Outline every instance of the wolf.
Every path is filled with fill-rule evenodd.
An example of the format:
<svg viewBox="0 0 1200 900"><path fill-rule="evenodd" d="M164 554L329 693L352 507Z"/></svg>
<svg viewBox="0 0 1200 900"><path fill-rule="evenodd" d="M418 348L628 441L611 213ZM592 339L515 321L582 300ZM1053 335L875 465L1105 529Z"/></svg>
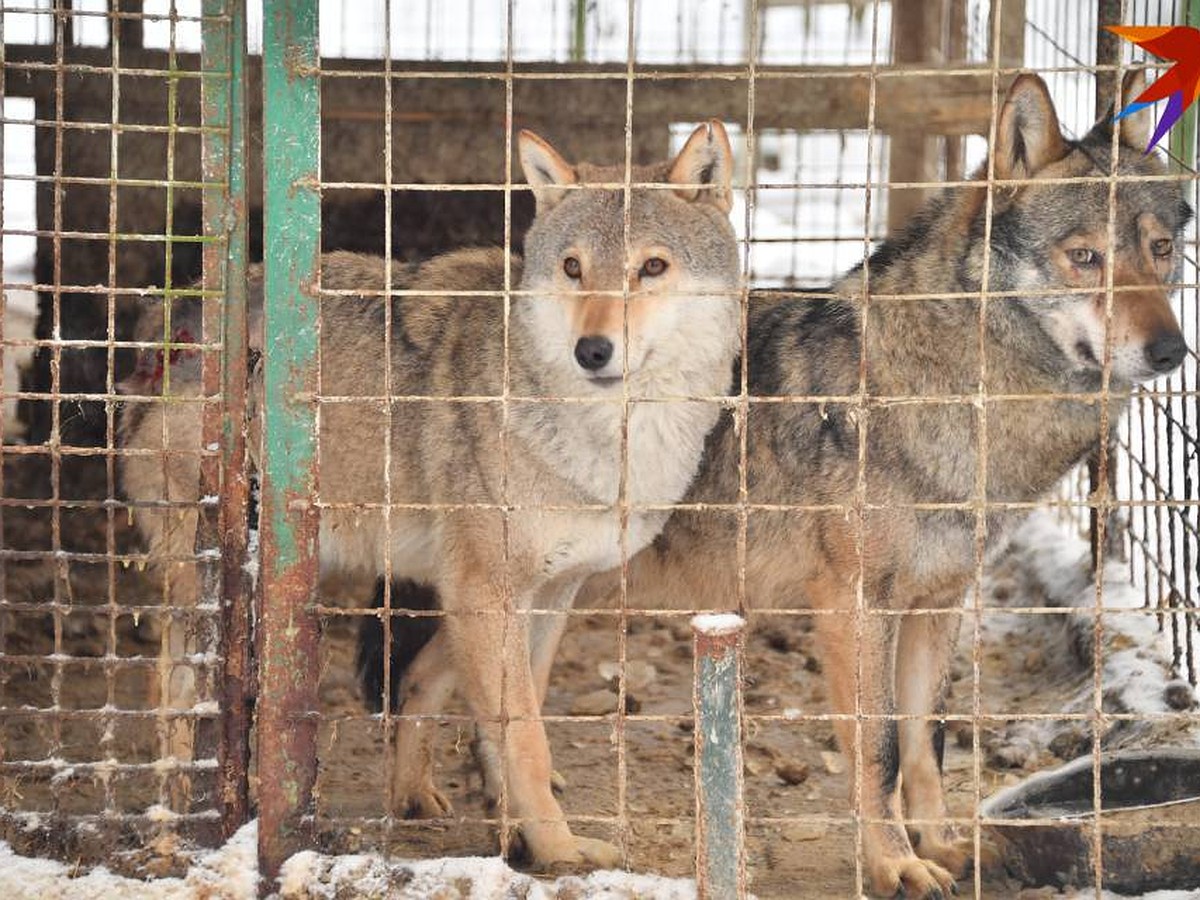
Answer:
<svg viewBox="0 0 1200 900"><path fill-rule="evenodd" d="M413 267L394 264L389 285L384 259L337 252L322 257L320 463L320 553L322 574L375 577L385 572L435 588L445 615L436 637L416 656L406 678L395 753L404 762L422 742L419 717L437 713L452 689L462 693L490 747L490 781L504 787L507 810L534 865L616 865L620 852L610 843L573 834L550 788L550 753L539 713L552 658L575 592L588 575L616 566L652 541L695 476L708 432L717 422L737 351L742 289L738 244L730 221L733 155L724 127L714 119L697 128L673 160L646 166L617 166L571 165L547 142L528 131L518 135L519 158L537 205L522 259L497 249L464 249ZM159 449L122 458L123 484L132 500L197 500L199 424L194 404L158 404L156 416L178 417L168 430L186 451L178 468L162 455L162 422L144 411L122 431L124 447ZM191 555L196 512L153 509L138 518L154 558L173 561ZM424 769L398 764L393 803L439 815L449 807ZM249 453L257 463L262 416L256 411L250 421ZM251 272L251 306L261 307L262 271ZM261 411L262 377L256 371L250 393ZM384 290L391 295L389 351ZM178 586L175 593L194 596L195 583ZM175 577L195 580L194 568Z"/></svg>
<svg viewBox="0 0 1200 900"><path fill-rule="evenodd" d="M904 229L826 291L802 295L752 290L747 322L745 413L724 415L709 437L698 477L658 538L629 561L624 609L726 609L731 598L744 597L744 610L792 610L812 615L842 748L854 762L866 874L879 896L946 898L971 862L947 825L941 781L944 703L963 599L980 564L1000 549L1023 514L1105 439L1134 385L1174 370L1189 351L1168 300L1181 262L1180 234L1192 212L1160 159L1142 154L1150 129L1147 113L1103 118L1079 141L1064 136L1046 86L1035 74L1016 78L1000 107L990 158L972 180L934 196ZM610 606L620 587L612 572L590 578L577 599L577 607ZM1126 104L1145 87L1142 73L1131 73L1122 84ZM363 673L381 664L382 644L364 645ZM739 518L745 514L744 556L739 557ZM1117 176L1110 229L1110 173ZM398 651L411 656L416 638Z"/></svg>
<svg viewBox="0 0 1200 900"><path fill-rule="evenodd" d="M752 292L748 322L746 415L744 599L746 608L811 610L842 751L855 761L865 865L872 889L881 896L945 898L970 864L948 828L940 775L944 736L934 720L943 711L962 602L980 563L998 550L1028 509L1105 440L1134 385L1175 370L1189 351L1169 302L1181 261L1180 235L1192 212L1161 160L1142 154L1149 138L1149 113L1103 118L1079 141L1064 136L1046 85L1038 76L1024 73L1013 82L999 111L989 162L994 188L976 180L934 196L906 227L821 296L798 297ZM627 608L714 607L739 594L737 557L740 437L732 417L725 417L708 439L703 465L684 503L725 505L726 511L677 511L655 543L629 562ZM1141 72L1126 76L1122 92L1126 104L1145 87ZM589 584L580 604L614 589L610 579Z"/></svg>

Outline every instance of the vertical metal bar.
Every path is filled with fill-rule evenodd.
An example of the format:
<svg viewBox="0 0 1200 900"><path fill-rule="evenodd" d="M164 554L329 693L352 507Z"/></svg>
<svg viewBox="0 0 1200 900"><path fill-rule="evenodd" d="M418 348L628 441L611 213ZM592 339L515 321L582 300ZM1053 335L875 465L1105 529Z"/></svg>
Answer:
<svg viewBox="0 0 1200 900"><path fill-rule="evenodd" d="M281 0L264 9L263 87L265 300L264 393L264 454L261 478L262 598L258 685L259 859L263 888L269 887L285 858L305 844L312 825L307 820L315 777L318 619L314 612L318 571L318 534L316 441L319 350L319 77L317 0Z"/></svg>
<svg viewBox="0 0 1200 900"><path fill-rule="evenodd" d="M741 735L742 703L741 684L743 619L735 614L697 615L691 620L694 634L694 674L696 830L696 875L698 900L722 900L746 897L746 865L744 839L743 763Z"/></svg>
<svg viewBox="0 0 1200 900"><path fill-rule="evenodd" d="M62 540L62 477L63 459L62 380L62 323L63 279L62 275L65 185L61 182L64 175L65 93L65 48L60 18L54 25L54 71L55 75L53 188L52 265L53 291L51 369L51 431L49 437L51 464L51 548L58 562L55 568L53 584L53 624L54 660L51 678L51 698L54 710L51 751L55 757L60 756L63 745L62 724L62 686L64 674L63 620L70 608L69 571ZM60 810L61 783L51 780L51 790L55 812Z"/></svg>
<svg viewBox="0 0 1200 900"><path fill-rule="evenodd" d="M135 50L141 47L143 33L141 15L142 4L136 0L109 0L110 17L110 45L115 46L119 40L121 46L127 50Z"/></svg>
<svg viewBox="0 0 1200 900"><path fill-rule="evenodd" d="M222 552L220 654L223 668L220 680L221 729L218 744L218 792L224 837L230 836L248 817L249 730L251 585L247 570L249 477L246 464L246 403L248 346L246 292L247 229L245 165L245 0L205 0L202 53L203 80L202 117L206 130L202 147L203 178L206 183L225 184L225 188L209 187L204 192L204 235L224 238L204 245L204 291L223 291L222 308L205 301L204 343L221 333L224 366L207 353L203 365L204 395L223 394L222 415L215 406L205 406L203 446L207 452L219 439L223 455L203 457L201 496L220 496L220 507L203 507L201 531L215 526L215 534L204 534L208 547L219 544Z"/></svg>
<svg viewBox="0 0 1200 900"><path fill-rule="evenodd" d="M1188 169L1195 170L1197 153L1197 112L1196 107L1193 103L1183 114L1180 120L1170 131L1170 155ZM1185 0L1182 25L1194 27L1200 26L1200 0Z"/></svg>
<svg viewBox="0 0 1200 900"><path fill-rule="evenodd" d="M117 335L116 318L117 259L118 207L119 192L114 177L108 189L107 283L109 290L106 300L106 337L108 344L106 359L106 394L115 395L116 354L114 344ZM117 586L117 547L115 527L116 508L110 503L106 509L105 526L109 618L107 632L108 653L115 658L118 654L118 633L119 610ZM111 100L109 126L109 164L111 173L119 172L119 125L121 121L121 80L119 74L121 55L120 34L112 28L110 19ZM106 762L118 763L114 739L119 727L117 718L109 714L105 719L101 742ZM106 449L113 451L117 448L116 408L112 400L105 400ZM116 455L110 452L106 459L106 485L108 498L117 498ZM111 710L118 709L115 667L106 671L106 706ZM112 783L116 779L107 779L105 786L105 814L114 814L117 810L116 794Z"/></svg>
<svg viewBox="0 0 1200 900"><path fill-rule="evenodd" d="M588 5L586 0L574 0L573 5L572 38L570 52L571 62L583 62L586 58L586 36Z"/></svg>
<svg viewBox="0 0 1200 900"><path fill-rule="evenodd" d="M1193 539L1188 535L1187 519L1196 509L1185 506L1178 509L1177 514L1182 521L1182 586L1177 581L1172 585L1173 593L1178 594L1180 611L1174 619L1182 619L1183 641L1186 647L1186 677L1192 685L1197 685L1197 672L1195 656L1195 638L1200 622L1195 613L1196 601L1193 595L1194 587ZM1192 104L1170 132L1170 155L1178 167L1194 175L1197 162L1197 108ZM1183 395L1179 400L1179 414L1185 439L1192 435L1192 431L1200 420L1200 403L1194 396L1188 401L1189 387L1193 393L1198 385L1189 383L1186 364L1175 377L1179 378ZM1182 474L1184 501L1190 504L1196 501L1193 464L1185 460ZM1181 11L1183 25L1194 27L1200 26L1200 0L1185 0ZM1183 649L1177 639L1173 654L1177 659L1176 668L1182 671ZM1181 326L1186 327L1186 313L1190 307L1184 299ZM1172 544L1172 563L1180 557ZM1184 289L1185 297L1192 289Z"/></svg>
<svg viewBox="0 0 1200 900"><path fill-rule="evenodd" d="M179 812L186 812L192 791L177 779L177 735L182 732L190 749L186 763L191 764L195 746L194 719L182 716L169 699L172 695L169 685L173 679L170 674L180 659L177 654L191 655L192 635L196 633L195 605L199 598L177 591L174 581L164 576L162 583L162 626L160 630L160 661L167 662L160 684L158 719L160 759L175 760L175 765L164 765L159 770L160 804L173 809L172 796L183 800L184 806ZM167 74L166 162L163 285L162 290L164 359L170 361L170 345L175 339L172 317L177 288L173 280L175 169L178 120L180 67L176 48L177 10L173 1L170 10ZM164 414L161 418L161 476L163 485L170 483L171 436L172 417ZM162 393L165 403L171 395L171 369L169 362L163 366ZM187 566L195 566L201 580L210 573L209 562L202 558L187 562ZM189 660L187 665L194 680L196 674ZM182 645L174 643L182 635Z"/></svg>
<svg viewBox="0 0 1200 900"><path fill-rule="evenodd" d="M1114 431L1107 436L1103 448L1098 447L1090 456L1087 463L1089 482L1089 539L1093 572L1100 572L1106 560L1114 558L1124 559L1124 528L1118 508L1109 504L1117 494L1117 436ZM1099 0L1097 10L1096 66L1116 66L1121 60L1120 38L1105 30L1104 26L1122 23L1122 0ZM1115 103L1119 103L1120 83L1120 71L1095 73L1095 98L1097 115L1101 115ZM1103 513L1098 498L1104 498L1106 508ZM1099 526L1102 513L1106 518L1104 527Z"/></svg>

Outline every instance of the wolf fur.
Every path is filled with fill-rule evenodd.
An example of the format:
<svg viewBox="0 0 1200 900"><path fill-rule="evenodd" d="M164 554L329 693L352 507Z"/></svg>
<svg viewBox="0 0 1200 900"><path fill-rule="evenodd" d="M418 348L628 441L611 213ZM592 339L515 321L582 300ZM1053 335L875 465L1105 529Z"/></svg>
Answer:
<svg viewBox="0 0 1200 900"><path fill-rule="evenodd" d="M970 861L946 826L941 780L942 730L931 721L942 710L964 596L976 570L979 541L986 557L1002 546L1015 523L1103 440L1100 394L1109 358L1108 428L1114 428L1133 385L1174 369L1188 351L1168 301L1181 259L1179 236L1191 213L1176 181L1140 180L1167 172L1161 160L1141 154L1148 135L1147 113L1128 116L1117 127L1118 160L1113 168L1114 124L1106 117L1079 142L1064 138L1045 84L1035 75L1016 79L1000 110L990 163L996 184L991 194L979 179L933 198L905 229L822 295L752 292L746 349L749 399L744 418L725 415L709 437L700 473L684 501L714 508L676 511L654 543L629 562L626 609L723 609L739 596L747 609L810 611L819 641L843 750L855 761L865 863L872 887L880 896L946 897ZM739 464L743 432L746 443L746 517L744 595L738 578ZM608 572L584 585L577 606L608 605L618 591L617 576ZM1112 171L1124 179L1116 185L1113 241L1109 236L1109 183L1061 180L1106 177ZM1126 100L1141 92L1143 77L1135 73L1123 85ZM989 297L980 323L985 274ZM1111 308L1105 284L1111 264Z"/></svg>
<svg viewBox="0 0 1200 900"><path fill-rule="evenodd" d="M752 293L747 350L750 400L745 421L747 513L744 595L747 608L812 610L834 708L840 745L856 764L866 867L874 890L882 896L946 897L969 860L951 838L940 781L941 737L931 720L942 710L964 596L977 569L977 540L987 555L1002 547L1014 524L1102 441L1103 359L1109 358L1110 430L1134 384L1174 370L1188 351L1168 299L1181 259L1180 232L1192 214L1176 181L1128 180L1116 185L1114 241L1109 239L1109 183L1057 181L1109 175L1113 162L1113 122L1104 118L1080 142L1064 138L1045 84L1025 74L1014 82L1000 111L991 162L995 179L988 226L988 195L982 184L950 189L930 201L907 228L818 299ZM738 596L737 517L726 510L676 512L656 542L630 562L627 603L630 608L714 607ZM738 503L740 439L730 416L710 436L701 471L685 503ZM1115 174L1134 179L1166 173L1162 161L1142 154L1149 124L1142 113L1120 120ZM613 592L612 578L588 585L579 603ZM1106 352L1107 269L1112 271L1110 350ZM1126 78L1124 97L1135 97L1144 86L1141 74ZM754 504L794 504L800 509L753 509ZM984 270L989 297L980 323Z"/></svg>
<svg viewBox="0 0 1200 900"><path fill-rule="evenodd" d="M612 567L653 540L669 513L624 504L671 504L682 498L698 468L706 435L718 420L719 402L687 399L725 394L737 345L741 282L736 239L729 220L732 154L724 128L715 120L699 127L673 161L631 169L633 188L624 189L625 167L571 166L540 137L522 132L519 157L538 204L523 260L497 249L460 250L416 267L394 265L389 286L383 259L333 252L321 260L321 308L320 551L322 573L378 575L384 571L434 587L447 614L435 639L418 652L403 684L393 800L400 808L435 815L449 811L425 767L406 764L423 743L420 717L436 714L453 688L464 696L490 749L489 775L534 864L616 865L620 853L606 842L573 835L550 789L550 755L539 712L554 649L576 590L588 575ZM196 500L197 468L157 456L126 456L122 467L126 492L135 500ZM161 416L173 418L170 441L194 456L199 446L199 413L194 404L157 404L122 429L124 447L163 448ZM192 551L196 513L169 511L139 520L156 559L186 558ZM390 374L385 363L385 302L365 292L431 291L392 298ZM173 592L195 598L194 567L185 562ZM253 413L249 444L254 459L261 439L261 414ZM251 305L261 305L261 271L251 277ZM188 685L163 684L177 706ZM261 398L261 376L255 374L251 395ZM163 665L177 670L178 655Z"/></svg>

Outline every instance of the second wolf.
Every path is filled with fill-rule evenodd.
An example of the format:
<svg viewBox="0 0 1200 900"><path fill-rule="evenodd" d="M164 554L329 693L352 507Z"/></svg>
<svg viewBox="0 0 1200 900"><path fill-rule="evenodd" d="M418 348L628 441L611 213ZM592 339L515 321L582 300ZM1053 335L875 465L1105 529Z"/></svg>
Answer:
<svg viewBox="0 0 1200 900"><path fill-rule="evenodd" d="M464 696L491 748L488 771L535 864L584 863L610 868L620 860L615 846L573 834L550 788L551 762L539 709L564 616L583 580L649 544L694 477L737 351L741 280L736 238L730 221L732 153L724 128L714 121L697 128L674 161L632 169L629 189L624 167L571 166L539 137L522 132L518 152L538 207L521 259L498 250L457 251L414 268L396 265L387 285L383 259L340 253L322 259L320 432L321 572L376 576L386 571L436 587L446 616L437 638L419 654L408 673L393 798L400 806L440 815L448 808L423 767L406 764L421 746L420 717L439 713L454 688ZM156 503L138 518L156 557L164 559L190 555L195 531L195 510L161 510L161 500L197 501L198 406L160 404L130 409L123 421L123 447L162 451L168 430L176 460L145 452L123 459L124 486L131 498ZM153 372L126 387L135 393L157 383ZM261 274L251 276L252 304L261 305ZM391 363L386 346L386 303L391 302ZM261 439L256 414L249 439L252 456ZM170 672L164 671L163 691L178 692ZM408 292L387 302L377 295L388 290ZM194 598L195 583L175 589ZM173 657L187 648L169 640Z"/></svg>
<svg viewBox="0 0 1200 900"><path fill-rule="evenodd" d="M1128 116L1117 127L1106 117L1079 141L1064 137L1044 82L1027 74L1016 79L999 113L990 164L998 185L953 187L929 203L908 227L834 287L827 299L753 297L748 338L749 393L768 402L749 404L747 421L745 597L748 607L811 609L834 709L840 746L857 764L866 872L879 895L938 898L949 895L968 858L950 839L940 777L942 737L932 721L942 709L963 598L984 554L995 552L1029 508L1101 443L1105 386L1111 393L1108 426L1114 428L1132 385L1176 369L1188 351L1168 299L1181 259L1180 233L1192 213L1159 159L1141 154L1148 137L1149 113ZM630 607L713 606L738 595L735 517L727 513L677 513L653 547L632 560L628 575ZM690 502L737 503L740 441L728 421L714 433ZM1128 102L1145 86L1140 74L1127 78L1123 94ZM1121 178L1110 198L1110 170Z"/></svg>

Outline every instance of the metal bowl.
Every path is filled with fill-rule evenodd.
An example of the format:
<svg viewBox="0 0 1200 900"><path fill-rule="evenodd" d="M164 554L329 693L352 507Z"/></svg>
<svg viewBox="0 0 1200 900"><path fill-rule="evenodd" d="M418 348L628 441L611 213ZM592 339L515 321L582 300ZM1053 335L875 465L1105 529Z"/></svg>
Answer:
<svg viewBox="0 0 1200 900"><path fill-rule="evenodd" d="M1099 839L1102 887L1120 893L1139 893L1162 889L1191 889L1200 887L1200 749L1171 749L1103 753L1100 758L1101 796ZM1010 875L1027 885L1086 886L1095 885L1096 817L1094 801L1093 757L1087 756L1054 770L1042 772L991 797L983 804L984 838L999 853Z"/></svg>

